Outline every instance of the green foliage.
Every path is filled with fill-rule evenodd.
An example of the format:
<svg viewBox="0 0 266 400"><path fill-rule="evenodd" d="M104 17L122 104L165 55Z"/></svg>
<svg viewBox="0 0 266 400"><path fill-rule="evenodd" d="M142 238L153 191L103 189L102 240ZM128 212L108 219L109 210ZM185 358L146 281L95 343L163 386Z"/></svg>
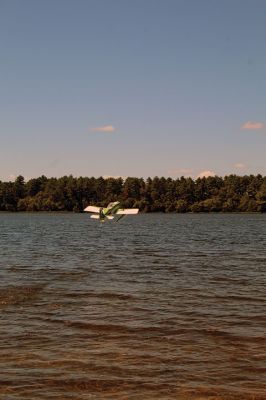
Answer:
<svg viewBox="0 0 266 400"><path fill-rule="evenodd" d="M160 177L148 178L145 182L144 178L128 177L125 181L121 178L108 178L80 177L76 178L71 175L58 178L48 178L43 176L25 181L23 176L18 176L14 182L0 182L0 211L67 211L80 212L89 204L105 206L112 201L120 201L123 207L136 207L145 212L175 212L179 213L196 212L266 212L266 178L259 175L242 176L230 175L223 178L217 176L213 177L193 179L182 177L176 180L169 178Z"/></svg>

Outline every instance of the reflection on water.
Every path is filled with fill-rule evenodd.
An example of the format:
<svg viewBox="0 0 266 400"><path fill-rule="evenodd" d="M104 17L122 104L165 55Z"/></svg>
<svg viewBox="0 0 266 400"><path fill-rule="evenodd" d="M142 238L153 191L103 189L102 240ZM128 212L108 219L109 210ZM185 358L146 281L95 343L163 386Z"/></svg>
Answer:
<svg viewBox="0 0 266 400"><path fill-rule="evenodd" d="M100 224L83 214L17 214L1 213L0 219L0 398L5 400L22 399L175 399L266 399L266 309L265 305L266 273L266 215L143 215L125 219L120 224Z"/></svg>

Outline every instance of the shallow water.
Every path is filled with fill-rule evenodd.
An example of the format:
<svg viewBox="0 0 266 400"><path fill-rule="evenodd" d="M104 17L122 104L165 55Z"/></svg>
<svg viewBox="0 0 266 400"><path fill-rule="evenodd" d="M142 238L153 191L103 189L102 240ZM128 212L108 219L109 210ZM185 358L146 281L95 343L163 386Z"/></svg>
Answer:
<svg viewBox="0 0 266 400"><path fill-rule="evenodd" d="M84 214L0 213L0 398L5 400L22 399L225 399L266 399L266 215L173 215L151 214L128 217L117 223L100 224Z"/></svg>

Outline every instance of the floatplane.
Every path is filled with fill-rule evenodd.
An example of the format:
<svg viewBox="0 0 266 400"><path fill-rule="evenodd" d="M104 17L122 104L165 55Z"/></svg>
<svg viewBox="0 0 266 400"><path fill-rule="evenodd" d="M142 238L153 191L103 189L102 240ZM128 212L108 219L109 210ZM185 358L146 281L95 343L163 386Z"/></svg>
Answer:
<svg viewBox="0 0 266 400"><path fill-rule="evenodd" d="M85 208L84 211L87 212L92 213L91 218L95 219L99 219L102 223L106 220L115 220L115 222L117 222L122 218L127 215L133 215L139 213L139 208L124 209L120 206L120 202L116 201L117 202L113 202L109 203L107 207L102 207L92 206L92 205Z"/></svg>

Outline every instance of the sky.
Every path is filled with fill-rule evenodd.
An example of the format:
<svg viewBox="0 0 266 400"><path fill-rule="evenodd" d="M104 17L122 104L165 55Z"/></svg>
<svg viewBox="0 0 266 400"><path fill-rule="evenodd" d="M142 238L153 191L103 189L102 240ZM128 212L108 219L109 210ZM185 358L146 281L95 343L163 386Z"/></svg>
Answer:
<svg viewBox="0 0 266 400"><path fill-rule="evenodd" d="M0 0L0 181L12 180L20 174L29 179L42 175L58 177L66 175L81 176L123 176L147 177L162 176L176 178L187 175L196 178L200 176L238 174L266 174L266 0L11 0Z"/></svg>

